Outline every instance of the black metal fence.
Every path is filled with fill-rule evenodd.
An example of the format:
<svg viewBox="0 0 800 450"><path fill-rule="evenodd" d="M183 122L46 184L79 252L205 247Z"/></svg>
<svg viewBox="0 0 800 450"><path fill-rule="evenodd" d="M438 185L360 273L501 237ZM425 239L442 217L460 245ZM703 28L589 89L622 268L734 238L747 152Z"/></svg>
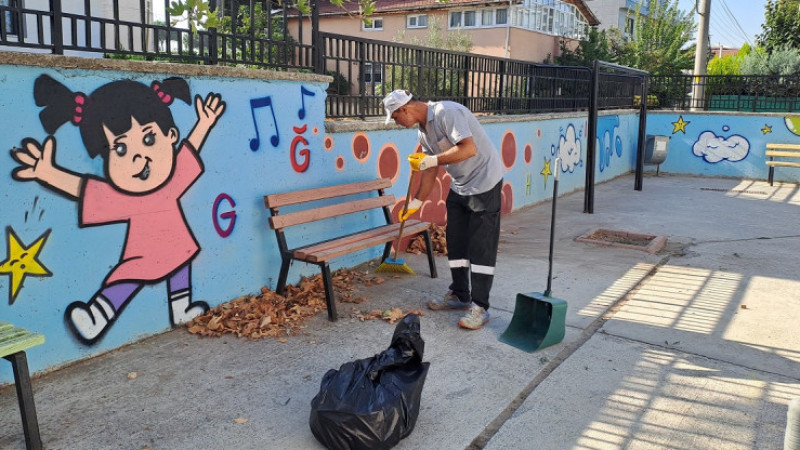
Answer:
<svg viewBox="0 0 800 450"><path fill-rule="evenodd" d="M676 76L651 76L650 84L651 107L669 109L686 109L761 112L787 112L800 111L800 75L784 76L731 76L707 75L703 76L685 75Z"/></svg>
<svg viewBox="0 0 800 450"><path fill-rule="evenodd" d="M381 98L394 89L406 89L425 100L452 100L463 104L476 113L497 113L512 114L547 111L570 111L588 108L591 69L584 67L554 66L474 54L449 51L327 33L321 33L323 43L322 60L326 71L335 77L329 92L328 117L365 117L382 115Z"/></svg>
<svg viewBox="0 0 800 450"><path fill-rule="evenodd" d="M101 2L87 0L74 4L73 9L63 8L61 0L49 0L49 10L25 8L22 0L12 0L0 4L0 49L9 50L22 49L58 54L113 57L124 59L141 59L215 65L220 64L279 69L314 69L312 45L295 39L288 31L289 16L297 13L273 0L248 1L226 0L209 2L222 22L220 27L204 29L200 27L193 30L189 21L170 15L167 1L136 0ZM302 21L297 21L301 30L297 35L302 38Z"/></svg>
<svg viewBox="0 0 800 450"><path fill-rule="evenodd" d="M26 9L20 0L0 4L0 49L30 51L85 56L154 60L213 65L220 64L284 70L305 70L332 75L335 79L328 90L327 113L329 117L367 117L383 115L380 101L385 94L397 88L409 89L419 97L429 100L449 99L463 103L477 113L509 114L585 110L589 107L591 68L555 66L467 53L462 53L318 32L313 27L319 17L314 13L306 17L274 0L229 0L208 2L222 20L218 27L192 30L187 21L175 24L165 0L139 0L100 2L85 0L73 10L63 8L60 0L49 0L50 10ZM602 85L598 107L636 107L635 80L611 79ZM302 36L310 34L317 45L302 42Z"/></svg>

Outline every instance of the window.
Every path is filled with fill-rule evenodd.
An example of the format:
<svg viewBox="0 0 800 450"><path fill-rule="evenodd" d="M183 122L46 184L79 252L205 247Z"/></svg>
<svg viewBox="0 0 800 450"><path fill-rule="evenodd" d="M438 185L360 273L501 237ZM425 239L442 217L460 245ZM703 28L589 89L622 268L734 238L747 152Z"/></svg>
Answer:
<svg viewBox="0 0 800 450"><path fill-rule="evenodd" d="M508 23L508 10L506 9L499 9L495 10L495 24L500 25L504 25Z"/></svg>
<svg viewBox="0 0 800 450"><path fill-rule="evenodd" d="M407 16L407 28L427 28L427 15L423 14L421 15L411 15Z"/></svg>
<svg viewBox="0 0 800 450"><path fill-rule="evenodd" d="M460 28L462 25L462 14L459 10L458 12L451 12L450 14L449 27L452 28Z"/></svg>
<svg viewBox="0 0 800 450"><path fill-rule="evenodd" d="M376 31L383 30L383 23L382 18L371 18L370 23L366 23L362 22L362 29L365 31Z"/></svg>
<svg viewBox="0 0 800 450"><path fill-rule="evenodd" d="M488 26L493 25L494 21L493 20L493 15L494 11L492 10L483 10L482 13L482 17L481 22L482 26Z"/></svg>
<svg viewBox="0 0 800 450"><path fill-rule="evenodd" d="M635 22L634 18L629 17L628 19L627 17L625 31L629 36L633 37L635 26Z"/></svg>
<svg viewBox="0 0 800 450"><path fill-rule="evenodd" d="M368 84L378 84L382 83L382 76L383 68L381 64L377 63L364 63L364 82Z"/></svg>
<svg viewBox="0 0 800 450"><path fill-rule="evenodd" d="M2 14L2 27L6 35L13 35L15 36L19 34L20 26L20 14L15 12L3 11ZM18 0L0 0L0 6L5 6L13 8L18 8L21 6Z"/></svg>
<svg viewBox="0 0 800 450"><path fill-rule="evenodd" d="M476 12L474 11L465 11L464 14L464 27L473 27L477 26L476 19Z"/></svg>

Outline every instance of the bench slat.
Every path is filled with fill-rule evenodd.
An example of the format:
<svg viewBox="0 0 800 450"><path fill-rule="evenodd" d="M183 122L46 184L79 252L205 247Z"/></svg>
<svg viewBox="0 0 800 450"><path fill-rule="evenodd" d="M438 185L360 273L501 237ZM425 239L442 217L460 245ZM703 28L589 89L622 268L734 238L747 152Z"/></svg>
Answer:
<svg viewBox="0 0 800 450"><path fill-rule="evenodd" d="M300 203L317 200L361 193L389 188L391 187L391 179L385 178L380 179L351 183L340 185L309 189L297 191L274 194L264 196L264 201L267 208L272 208Z"/></svg>
<svg viewBox="0 0 800 450"><path fill-rule="evenodd" d="M366 239L350 242L345 245L340 246L312 254L307 254L303 260L310 262L317 262L328 261L336 257L392 241L398 236L394 229L392 231ZM404 235L409 236L425 230L429 226L425 223L420 223L410 227L407 224L404 230ZM408 230L408 235L405 234L405 230ZM389 226L387 225L387 231Z"/></svg>
<svg viewBox="0 0 800 450"><path fill-rule="evenodd" d="M777 157L800 157L800 150L796 151L785 151L773 150L769 150L767 151L766 152L766 156Z"/></svg>
<svg viewBox="0 0 800 450"><path fill-rule="evenodd" d="M29 332L21 328L16 328L7 323L0 323L0 357L4 357L30 348L44 343L45 339L44 335Z"/></svg>
<svg viewBox="0 0 800 450"><path fill-rule="evenodd" d="M340 246L346 245L354 241L365 239L388 234L396 236L399 231L400 223L394 223L362 231L306 246L294 250L295 257L304 258L310 254L316 253ZM415 219L406 220L406 226L404 230L404 235L406 234L405 230L409 229L409 227L414 227L422 222ZM426 228L429 224L425 223Z"/></svg>
<svg viewBox="0 0 800 450"><path fill-rule="evenodd" d="M800 144L794 144L774 143L769 143L765 145L768 150L772 149L779 150L800 150Z"/></svg>
<svg viewBox="0 0 800 450"><path fill-rule="evenodd" d="M352 213L390 205L394 203L395 199L393 195L385 195L376 197L348 202L312 209L273 216L269 218L270 227L274 229L280 229L286 227L320 220Z"/></svg>
<svg viewBox="0 0 800 450"><path fill-rule="evenodd" d="M786 167L800 167L800 163L795 162L775 161L766 161L767 166L777 167L775 166Z"/></svg>

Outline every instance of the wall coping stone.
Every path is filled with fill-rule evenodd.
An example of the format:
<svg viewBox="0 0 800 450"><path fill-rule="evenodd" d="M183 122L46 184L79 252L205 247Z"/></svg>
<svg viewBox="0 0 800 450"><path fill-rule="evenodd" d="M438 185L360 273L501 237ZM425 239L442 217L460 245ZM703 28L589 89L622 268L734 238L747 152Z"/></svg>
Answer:
<svg viewBox="0 0 800 450"><path fill-rule="evenodd" d="M122 60L102 58L92 58L45 54L0 51L0 64L11 65L35 66L51 68L122 71L142 73L153 73L184 76L226 77L235 78L314 82L324 82L329 83L334 79L330 76L299 72L256 69L241 67L215 66L176 63L157 61Z"/></svg>

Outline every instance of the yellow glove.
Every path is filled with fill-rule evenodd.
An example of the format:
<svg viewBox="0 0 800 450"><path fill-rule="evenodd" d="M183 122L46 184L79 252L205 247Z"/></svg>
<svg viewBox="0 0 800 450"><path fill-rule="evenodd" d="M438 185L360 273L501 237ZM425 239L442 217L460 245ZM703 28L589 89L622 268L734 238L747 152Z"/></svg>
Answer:
<svg viewBox="0 0 800 450"><path fill-rule="evenodd" d="M438 160L436 156L427 155L423 153L413 153L408 156L408 160L413 171L422 171L434 167L438 166Z"/></svg>
<svg viewBox="0 0 800 450"><path fill-rule="evenodd" d="M407 220L411 216L419 210L423 203L421 200L414 198L408 204L404 215L403 209L398 212L398 221L403 222Z"/></svg>

